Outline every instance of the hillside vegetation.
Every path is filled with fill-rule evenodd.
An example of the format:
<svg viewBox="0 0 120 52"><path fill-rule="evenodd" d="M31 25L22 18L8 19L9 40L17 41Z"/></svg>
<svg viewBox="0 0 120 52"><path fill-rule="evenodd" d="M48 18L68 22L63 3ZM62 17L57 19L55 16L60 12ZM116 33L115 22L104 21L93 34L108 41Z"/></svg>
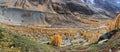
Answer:
<svg viewBox="0 0 120 52"><path fill-rule="evenodd" d="M36 42L30 40L17 34L11 32L1 26L0 27L0 52L48 52L53 50L49 48L51 47L46 45L42 44L39 44Z"/></svg>

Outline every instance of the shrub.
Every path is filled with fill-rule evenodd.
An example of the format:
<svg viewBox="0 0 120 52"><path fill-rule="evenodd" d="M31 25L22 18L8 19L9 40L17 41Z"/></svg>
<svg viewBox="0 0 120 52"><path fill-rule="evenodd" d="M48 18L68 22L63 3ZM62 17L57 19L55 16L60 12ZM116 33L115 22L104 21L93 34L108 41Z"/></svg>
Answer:
<svg viewBox="0 0 120 52"><path fill-rule="evenodd" d="M50 44L56 46L60 46L62 43L62 36L61 36L57 34L56 34L51 37L51 41Z"/></svg>

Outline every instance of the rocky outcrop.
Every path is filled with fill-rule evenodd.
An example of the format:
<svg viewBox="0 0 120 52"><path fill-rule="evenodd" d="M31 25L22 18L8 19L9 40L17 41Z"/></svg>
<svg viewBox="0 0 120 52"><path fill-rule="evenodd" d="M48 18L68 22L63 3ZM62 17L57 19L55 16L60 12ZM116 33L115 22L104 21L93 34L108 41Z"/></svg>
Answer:
<svg viewBox="0 0 120 52"><path fill-rule="evenodd" d="M68 1L69 2L65 1L67 2L63 2L59 3L61 2L57 3L54 3L52 4L53 8L57 13L64 14L69 14L73 13L74 14L76 12L80 14L83 14L90 15L94 14L94 10L93 12L88 6L83 4L84 3L78 2L80 3L76 2Z"/></svg>

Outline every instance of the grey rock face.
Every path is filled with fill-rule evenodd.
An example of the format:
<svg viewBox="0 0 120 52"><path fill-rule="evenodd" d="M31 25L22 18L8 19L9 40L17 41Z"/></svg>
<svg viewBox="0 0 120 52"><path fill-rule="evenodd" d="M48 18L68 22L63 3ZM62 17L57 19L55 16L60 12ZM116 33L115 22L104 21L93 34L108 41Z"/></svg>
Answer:
<svg viewBox="0 0 120 52"><path fill-rule="evenodd" d="M55 2L52 1L54 0L0 0L0 14L1 18L0 21L2 22L11 24L16 25L24 25L37 24L43 25L47 23L51 25L57 24L58 25L64 25L68 24L70 26L72 23L75 26L79 26L79 24L81 22L76 21L80 19L77 19L78 15L76 18L75 13L77 13L79 15L84 15L88 16L96 14L100 14L109 16L110 17L115 17L120 11L119 0L114 0L116 1L108 0L110 1L106 0L58 0ZM80 16L82 17L84 16ZM114 4L115 3L117 4Z"/></svg>
<svg viewBox="0 0 120 52"><path fill-rule="evenodd" d="M6 23L13 24L14 25L18 24L19 25L24 25L37 24L37 23L40 24L44 24L45 23L45 19L43 18L45 18L45 14L40 12L35 11L25 10L13 8L6 8L8 9L4 8L0 8L0 15L3 16L3 18L1 17L0 21L1 20L2 21L6 21Z"/></svg>

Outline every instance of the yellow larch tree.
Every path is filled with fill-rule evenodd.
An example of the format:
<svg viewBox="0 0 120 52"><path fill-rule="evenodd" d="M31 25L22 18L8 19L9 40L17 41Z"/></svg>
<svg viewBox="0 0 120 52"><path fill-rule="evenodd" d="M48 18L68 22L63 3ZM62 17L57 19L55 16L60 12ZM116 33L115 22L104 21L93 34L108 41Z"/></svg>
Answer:
<svg viewBox="0 0 120 52"><path fill-rule="evenodd" d="M120 29L120 15L119 13L115 19L115 21L111 22L108 27L107 30L108 31L110 31L116 29Z"/></svg>
<svg viewBox="0 0 120 52"><path fill-rule="evenodd" d="M60 46L62 43L62 36L61 36L57 34L54 35L50 37L51 41L50 44L56 46Z"/></svg>

